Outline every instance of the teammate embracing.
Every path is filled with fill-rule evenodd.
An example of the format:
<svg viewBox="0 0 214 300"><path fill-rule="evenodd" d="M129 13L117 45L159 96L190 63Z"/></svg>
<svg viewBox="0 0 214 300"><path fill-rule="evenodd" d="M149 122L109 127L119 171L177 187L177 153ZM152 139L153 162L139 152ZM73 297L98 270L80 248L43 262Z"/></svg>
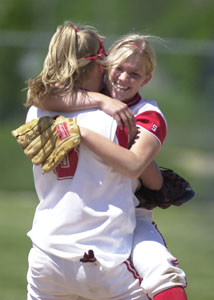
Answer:
<svg viewBox="0 0 214 300"><path fill-rule="evenodd" d="M106 90L109 95L120 100L123 104L115 102L119 112L117 115L125 122L134 114L138 133L131 145L127 129L117 127L117 123L110 116L99 110L91 108L104 103L108 97L91 93L85 90L100 91L103 73L102 57L105 53L101 38L92 30L82 27L78 28L71 23L67 23L58 29L50 44L49 52L42 72L36 79L29 81L28 105L35 97L47 100L40 103L48 110L42 110L32 106L28 112L27 121L47 115L54 116L72 108L73 112L64 112L63 115L76 119L80 129L82 140L80 147L72 151L54 171L43 175L40 167L34 166L35 185L40 202L35 214L33 226L29 234L34 246L30 253L28 277L28 299L140 299L186 299L184 288L186 284L185 274L178 266L177 260L168 250L163 239L152 220L152 212L142 208L136 208L136 225L135 221L135 206L139 205L138 200L133 195L138 186L138 177L150 188L159 189L162 184L161 173L152 161L160 150L166 135L166 121L155 101L143 99L138 93L139 88L146 84L151 78L155 63L155 58L147 37L139 35L129 35L122 38L111 47L107 60ZM125 267L132 268L130 257L142 280L140 287L138 282ZM74 102L74 88L84 90L83 94L77 93ZM89 109L85 111L73 111L84 107ZM50 112L54 107L56 112Z"/></svg>

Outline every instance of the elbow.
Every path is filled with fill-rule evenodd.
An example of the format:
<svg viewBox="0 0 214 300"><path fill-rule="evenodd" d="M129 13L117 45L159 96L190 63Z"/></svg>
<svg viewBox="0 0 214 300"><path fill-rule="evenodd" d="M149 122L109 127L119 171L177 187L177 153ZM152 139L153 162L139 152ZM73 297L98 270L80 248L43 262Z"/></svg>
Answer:
<svg viewBox="0 0 214 300"><path fill-rule="evenodd" d="M130 178L132 179L136 179L139 178L142 173L142 166L140 169L139 165L135 167L132 165L132 167L126 170L126 174L125 175Z"/></svg>
<svg viewBox="0 0 214 300"><path fill-rule="evenodd" d="M138 173L130 173L129 177L132 179L136 179L140 177L139 176Z"/></svg>

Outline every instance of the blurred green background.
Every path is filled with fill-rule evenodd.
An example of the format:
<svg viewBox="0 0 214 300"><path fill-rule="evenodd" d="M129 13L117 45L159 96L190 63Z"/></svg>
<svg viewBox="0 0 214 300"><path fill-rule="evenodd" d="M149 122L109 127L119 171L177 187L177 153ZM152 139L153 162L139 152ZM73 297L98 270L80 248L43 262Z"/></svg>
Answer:
<svg viewBox="0 0 214 300"><path fill-rule="evenodd" d="M213 299L214 289L213 281L214 227L213 214L214 210L213 197L214 171L214 140L213 136L214 124L213 120L214 116L214 4L213 0L176 1L172 0L146 0L110 0L106 1L90 0L30 0L1 0L0 5L0 133L1 138L0 159L1 173L0 188L0 263L0 283L1 299L8 300L26 299L26 287L27 255L31 246L26 234L30 228L37 199L34 191L31 164L25 157L22 151L10 134L11 130L23 123L27 111L23 106L26 97L25 81L40 72L50 39L57 26L66 20L70 20L77 24L85 24L95 26L104 37L106 49L121 35L132 32L138 32L158 36L163 40L154 42L153 46L156 52L157 60L156 71L151 82L142 91L144 97L156 99L168 122L168 135L163 148L157 159L159 165L172 168L189 180L196 193L195 198L183 206L170 208L166 210L155 209L155 220L166 240L170 250L178 257L181 267L186 271L188 282L187 292L189 299L200 300Z"/></svg>

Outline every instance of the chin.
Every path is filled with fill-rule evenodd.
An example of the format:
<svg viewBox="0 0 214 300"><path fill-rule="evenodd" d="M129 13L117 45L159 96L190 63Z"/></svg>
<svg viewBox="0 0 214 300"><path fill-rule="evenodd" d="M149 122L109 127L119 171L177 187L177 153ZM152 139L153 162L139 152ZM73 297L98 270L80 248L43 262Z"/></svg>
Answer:
<svg viewBox="0 0 214 300"><path fill-rule="evenodd" d="M113 91L112 90L111 94L113 98L117 99L122 101L124 98L124 96L121 92Z"/></svg>
<svg viewBox="0 0 214 300"><path fill-rule="evenodd" d="M122 94L114 93L114 98L115 98L121 101L125 101L125 100L129 99L126 95Z"/></svg>

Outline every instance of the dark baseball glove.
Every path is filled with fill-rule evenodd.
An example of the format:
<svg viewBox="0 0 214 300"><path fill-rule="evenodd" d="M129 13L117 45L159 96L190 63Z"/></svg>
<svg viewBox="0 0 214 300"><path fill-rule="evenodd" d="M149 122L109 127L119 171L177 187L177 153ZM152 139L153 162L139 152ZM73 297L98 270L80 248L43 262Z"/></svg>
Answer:
<svg viewBox="0 0 214 300"><path fill-rule="evenodd" d="M150 210L156 207L159 207L165 209L172 205L179 206L193 198L195 194L189 183L183 178L172 170L165 168L161 168L161 172L163 177L163 184L161 190L152 190L147 188L141 183L141 187L137 190L135 194L138 199L140 203L138 207L142 207Z"/></svg>

